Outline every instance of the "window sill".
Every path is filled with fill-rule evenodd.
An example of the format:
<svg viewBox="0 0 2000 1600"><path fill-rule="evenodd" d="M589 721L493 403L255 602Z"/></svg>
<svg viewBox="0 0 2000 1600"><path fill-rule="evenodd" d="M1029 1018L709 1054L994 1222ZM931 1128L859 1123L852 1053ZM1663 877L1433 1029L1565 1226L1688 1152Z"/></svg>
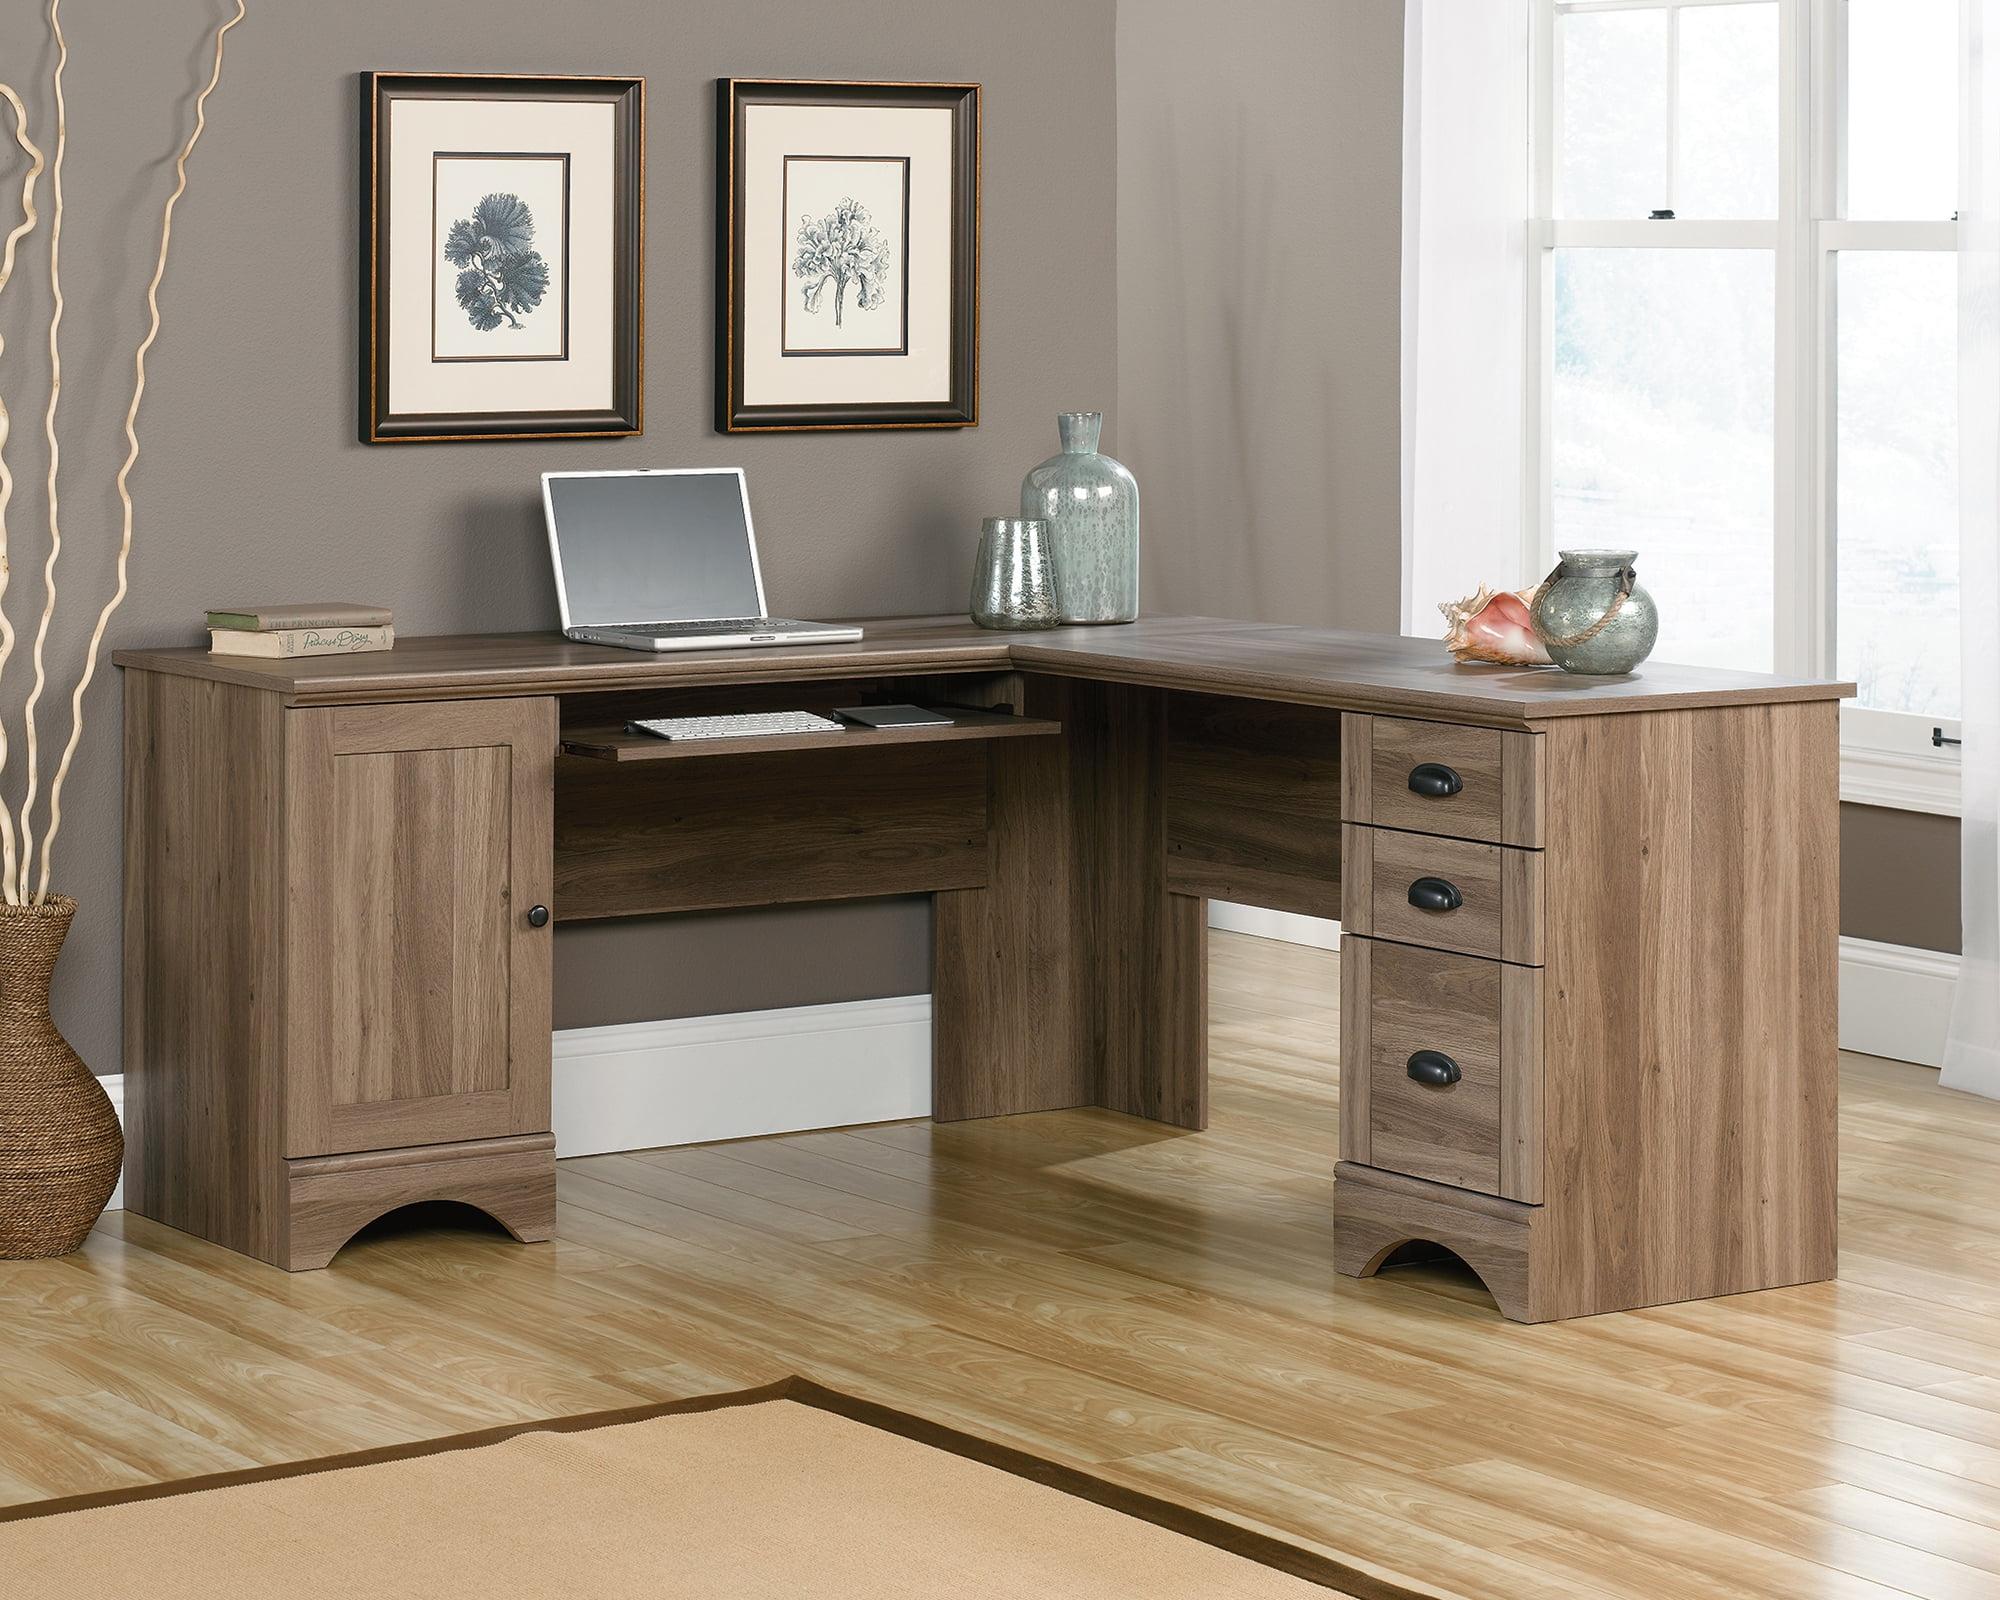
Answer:
<svg viewBox="0 0 2000 1600"><path fill-rule="evenodd" d="M1953 816L1961 813L1960 762L1954 757L1937 758L1844 745L1841 755L1840 799L1844 803Z"/></svg>

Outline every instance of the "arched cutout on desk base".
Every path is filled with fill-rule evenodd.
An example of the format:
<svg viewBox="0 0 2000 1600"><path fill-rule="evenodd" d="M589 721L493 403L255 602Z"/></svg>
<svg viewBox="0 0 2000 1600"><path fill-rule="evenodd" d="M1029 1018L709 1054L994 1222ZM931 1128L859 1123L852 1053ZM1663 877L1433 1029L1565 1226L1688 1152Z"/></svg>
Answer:
<svg viewBox="0 0 2000 1600"><path fill-rule="evenodd" d="M335 1247L333 1260L337 1261L353 1247L386 1244L413 1239L428 1239L479 1242L510 1248L521 1240L518 1234L487 1209L458 1199L420 1200L391 1208L361 1224L348 1238Z"/></svg>
<svg viewBox="0 0 2000 1600"><path fill-rule="evenodd" d="M1335 1262L1338 1272L1353 1277L1371 1277L1412 1245L1440 1247L1462 1261L1489 1291L1502 1315L1514 1321L1541 1321L1557 1314L1539 1301L1534 1266L1534 1226L1542 1209L1435 1185L1344 1162L1335 1167Z"/></svg>
<svg viewBox="0 0 2000 1600"><path fill-rule="evenodd" d="M1494 1294L1479 1267L1452 1248L1427 1238L1410 1238L1384 1245L1352 1275L1365 1278L1407 1267L1429 1266L1458 1269L1489 1295ZM1498 1297L1494 1296L1496 1306L1503 1314L1521 1320L1512 1312L1498 1304ZM1348 1271L1343 1262L1341 1271Z"/></svg>
<svg viewBox="0 0 2000 1600"><path fill-rule="evenodd" d="M407 1206L428 1201L453 1201L486 1214L522 1244L551 1240L555 1225L554 1135L543 1134L406 1150L376 1151L288 1162L289 1235L282 1264L293 1272L326 1267L352 1238L377 1219Z"/></svg>
<svg viewBox="0 0 2000 1600"><path fill-rule="evenodd" d="M1408 1266L1455 1264L1469 1273L1473 1271L1454 1250L1427 1239L1412 1239L1389 1249L1373 1264L1372 1273L1378 1273Z"/></svg>

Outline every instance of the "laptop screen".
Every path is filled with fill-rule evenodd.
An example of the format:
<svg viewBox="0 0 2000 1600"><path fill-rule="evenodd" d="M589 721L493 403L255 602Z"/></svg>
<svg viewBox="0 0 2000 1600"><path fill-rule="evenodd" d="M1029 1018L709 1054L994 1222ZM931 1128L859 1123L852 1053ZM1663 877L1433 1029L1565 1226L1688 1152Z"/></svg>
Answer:
<svg viewBox="0 0 2000 1600"><path fill-rule="evenodd" d="M744 480L740 472L732 470L548 475L545 480L552 546L556 551L565 627L757 617L761 611Z"/></svg>

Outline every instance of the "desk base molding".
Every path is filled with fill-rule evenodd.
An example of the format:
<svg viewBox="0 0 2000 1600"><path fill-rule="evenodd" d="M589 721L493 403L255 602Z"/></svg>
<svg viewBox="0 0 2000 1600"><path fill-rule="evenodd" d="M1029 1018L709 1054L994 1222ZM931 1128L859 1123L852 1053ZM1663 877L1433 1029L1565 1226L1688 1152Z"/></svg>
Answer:
<svg viewBox="0 0 2000 1600"><path fill-rule="evenodd" d="M1533 1322L1570 1314L1549 1308L1545 1266L1535 1239L1541 1208L1343 1161L1335 1167L1335 1266L1344 1276L1372 1277L1403 1246L1431 1244L1455 1253L1480 1279L1502 1313L1511 1320Z"/></svg>
<svg viewBox="0 0 2000 1600"><path fill-rule="evenodd" d="M555 1226L555 1139L551 1133L292 1160L285 1162L286 1243L276 1264L294 1272L325 1267L352 1237L371 1222L403 1206L432 1200L468 1204L498 1221L517 1240L524 1243L552 1240Z"/></svg>
<svg viewBox="0 0 2000 1600"><path fill-rule="evenodd" d="M1373 1277L1405 1246L1439 1245L1461 1259L1480 1279L1505 1317L1527 1323L1568 1319L1825 1280L1835 1276L1832 1255L1744 1266L1719 1250L1707 1258L1668 1260L1653 1254L1637 1263L1617 1256L1615 1242L1592 1250L1575 1243L1577 1206L1525 1204L1346 1161L1336 1164L1334 1193L1335 1267L1343 1276Z"/></svg>

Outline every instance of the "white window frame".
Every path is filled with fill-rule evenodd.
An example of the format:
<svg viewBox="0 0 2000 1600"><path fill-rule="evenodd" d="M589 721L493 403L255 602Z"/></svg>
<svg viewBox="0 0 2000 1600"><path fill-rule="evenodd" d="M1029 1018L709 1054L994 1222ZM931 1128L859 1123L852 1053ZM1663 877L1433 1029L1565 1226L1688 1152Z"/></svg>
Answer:
<svg viewBox="0 0 2000 1600"><path fill-rule="evenodd" d="M1837 253L1852 250L1957 250L1957 224L1950 220L1844 220L1845 0L1780 0L1779 215L1776 219L1568 220L1555 216L1561 67L1557 15L1640 9L1666 12L1668 40L1668 192L1664 205L1674 206L1680 13L1692 8L1747 0L1534 0L1530 134L1530 199L1523 530L1523 570L1545 572L1554 561L1552 440L1554 253L1558 247L1737 248L1771 250L1775 261L1774 400L1774 666L1779 673L1830 678L1836 671L1836 289ZM1846 704L1841 708L1843 801L1955 815L1960 811L1958 745L1958 723Z"/></svg>

